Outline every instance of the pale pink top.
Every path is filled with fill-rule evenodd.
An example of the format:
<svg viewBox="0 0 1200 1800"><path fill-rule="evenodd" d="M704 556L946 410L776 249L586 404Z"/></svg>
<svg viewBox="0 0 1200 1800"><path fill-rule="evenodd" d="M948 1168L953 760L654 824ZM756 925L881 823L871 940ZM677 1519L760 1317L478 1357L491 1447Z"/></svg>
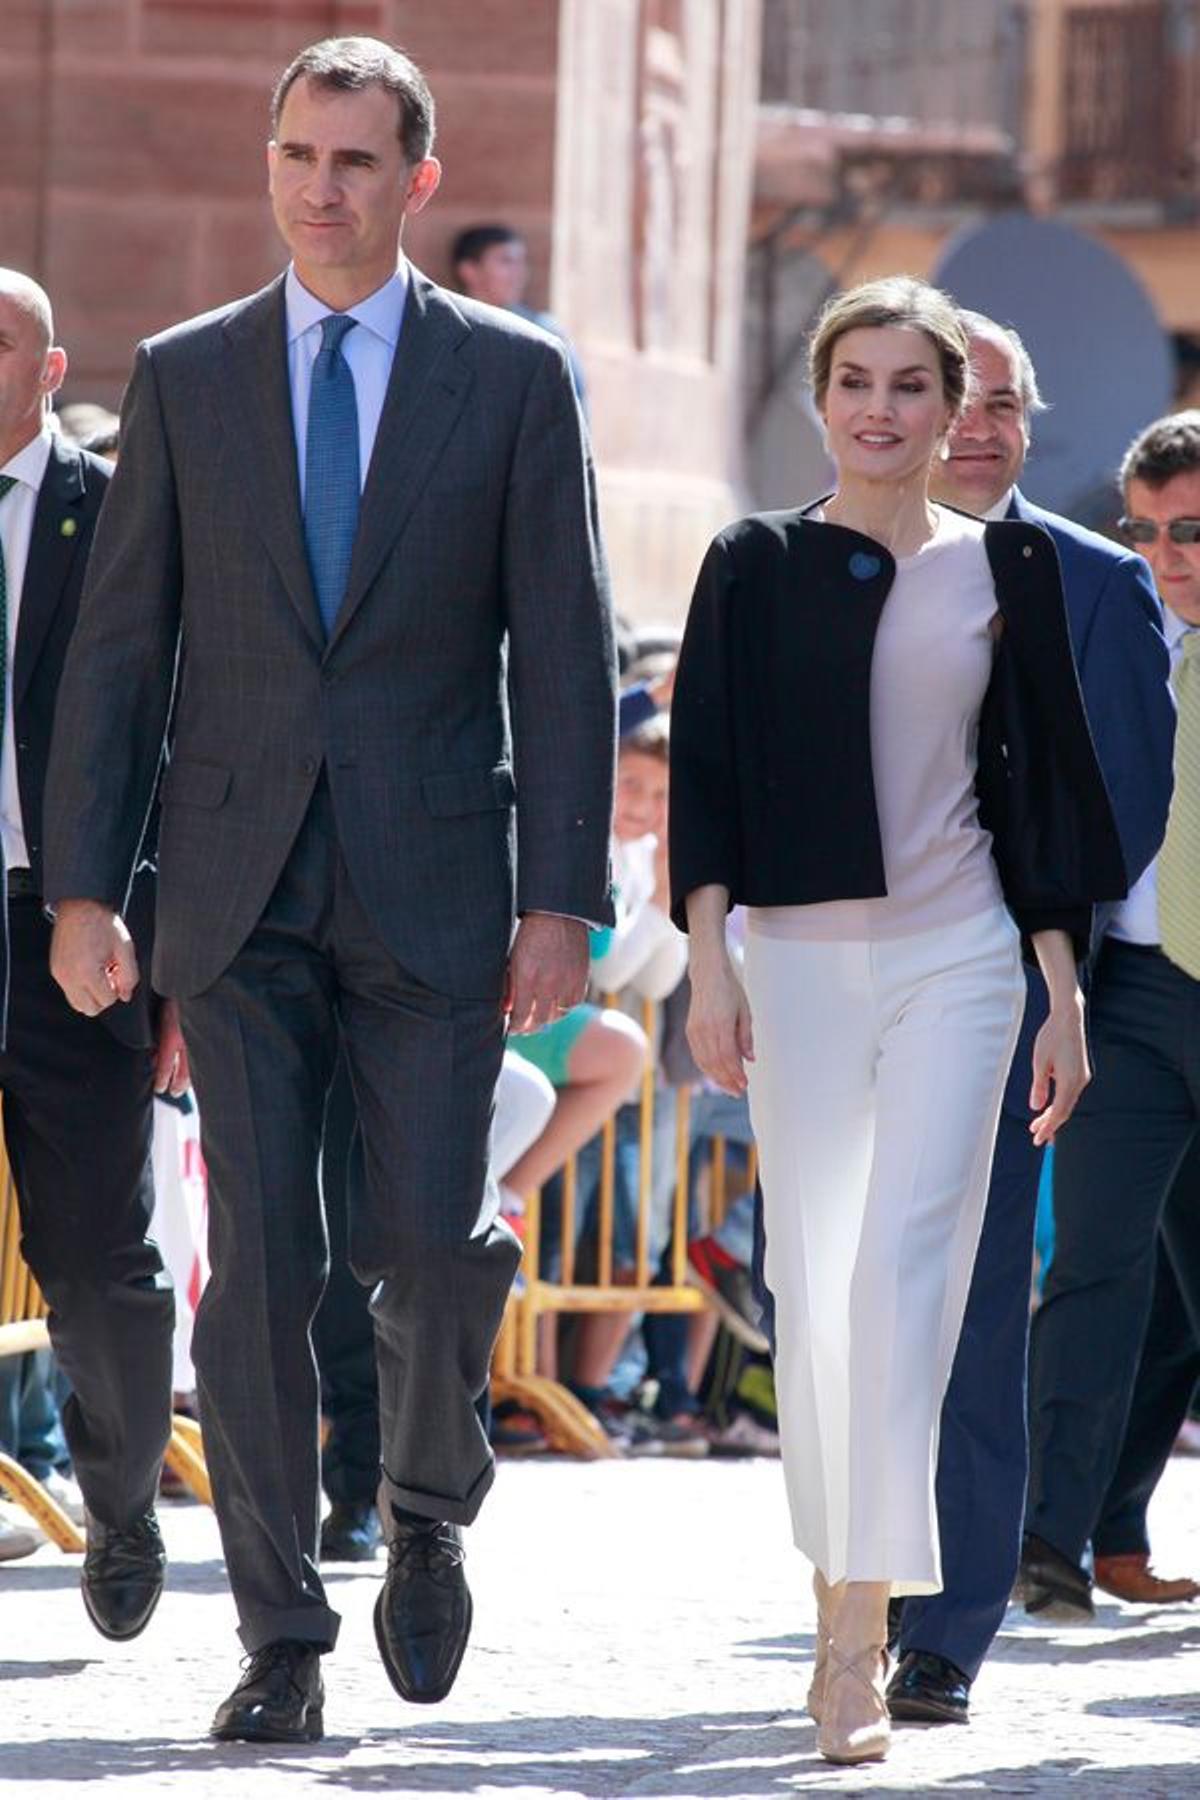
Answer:
<svg viewBox="0 0 1200 1800"><path fill-rule="evenodd" d="M994 645L991 626L998 607L981 523L940 507L936 533L918 553L897 560L896 576L882 611L873 653L870 704L872 765L887 888L886 897L749 909L748 925L763 936L822 940L877 940L911 935L963 920L1003 903L989 835L978 823L975 787L979 717L991 670Z"/></svg>

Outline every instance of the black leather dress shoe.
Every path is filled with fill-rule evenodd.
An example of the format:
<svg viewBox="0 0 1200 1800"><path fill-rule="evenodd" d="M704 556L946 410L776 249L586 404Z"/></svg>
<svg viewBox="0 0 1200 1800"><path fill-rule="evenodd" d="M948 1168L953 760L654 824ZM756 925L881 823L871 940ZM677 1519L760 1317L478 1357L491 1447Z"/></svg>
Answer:
<svg viewBox="0 0 1200 1800"><path fill-rule="evenodd" d="M334 1502L321 1528L320 1541L320 1557L322 1562L361 1562L374 1560L382 1540L382 1531L376 1506L372 1500L366 1503Z"/></svg>
<svg viewBox="0 0 1200 1800"><path fill-rule="evenodd" d="M465 1651L472 1623L472 1602L464 1574L461 1533L456 1525L434 1521L396 1521L391 1525L388 1570L375 1609L375 1633L385 1669L396 1691L409 1702L436 1703L450 1693Z"/></svg>
<svg viewBox="0 0 1200 1800"><path fill-rule="evenodd" d="M320 1670L320 1648L312 1643L282 1639L265 1646L250 1656L241 1680L216 1712L210 1735L221 1741L280 1742L312 1742L322 1738L324 1693Z"/></svg>
<svg viewBox="0 0 1200 1800"><path fill-rule="evenodd" d="M151 1510L126 1528L107 1527L88 1514L86 1518L86 1551L80 1583L85 1608L96 1629L109 1640L133 1639L145 1628L157 1604L164 1585L166 1555L155 1514Z"/></svg>
<svg viewBox="0 0 1200 1800"><path fill-rule="evenodd" d="M887 1703L890 1716L895 1721L934 1724L969 1724L970 1681L957 1666L937 1654L911 1650L903 1656L887 1688Z"/></svg>
<svg viewBox="0 0 1200 1800"><path fill-rule="evenodd" d="M1078 1623L1091 1620L1094 1616L1091 1581L1085 1570L1035 1534L1027 1532L1023 1536L1020 1566L1014 1594L1023 1603L1027 1615L1047 1622Z"/></svg>

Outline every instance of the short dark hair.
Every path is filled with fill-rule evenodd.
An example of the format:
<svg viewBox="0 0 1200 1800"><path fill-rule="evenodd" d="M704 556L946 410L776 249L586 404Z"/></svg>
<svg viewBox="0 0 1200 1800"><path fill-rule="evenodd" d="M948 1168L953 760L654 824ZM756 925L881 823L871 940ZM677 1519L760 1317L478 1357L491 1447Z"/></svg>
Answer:
<svg viewBox="0 0 1200 1800"><path fill-rule="evenodd" d="M1133 441L1126 452L1120 467L1119 480L1123 495L1131 480L1138 480L1155 489L1161 488L1176 476L1200 469L1200 409L1189 409L1159 419L1144 429Z"/></svg>
<svg viewBox="0 0 1200 1800"><path fill-rule="evenodd" d="M398 133L406 162L412 166L431 155L435 133L435 104L423 73L404 52L377 39L360 36L327 38L305 48L293 59L278 80L271 101L271 131L276 134L286 95L297 81L305 78L321 88L354 92L378 85L397 100L399 113Z"/></svg>
<svg viewBox="0 0 1200 1800"><path fill-rule="evenodd" d="M521 233L513 227L499 222L472 225L460 231L454 239L451 248L451 264L456 267L463 262L476 263L492 248L516 242L521 243L525 241Z"/></svg>
<svg viewBox="0 0 1200 1800"><path fill-rule="evenodd" d="M667 715L658 713L621 738L618 745L618 759L630 754L639 754L665 764L669 764L669 721Z"/></svg>

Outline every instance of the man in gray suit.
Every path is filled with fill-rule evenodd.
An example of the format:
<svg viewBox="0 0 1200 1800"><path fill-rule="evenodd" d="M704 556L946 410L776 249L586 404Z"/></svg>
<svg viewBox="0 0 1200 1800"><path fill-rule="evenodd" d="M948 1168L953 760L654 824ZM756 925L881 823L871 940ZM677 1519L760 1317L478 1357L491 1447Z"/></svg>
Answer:
<svg viewBox="0 0 1200 1800"><path fill-rule="evenodd" d="M493 1461L474 1409L519 1253L486 1179L490 1113L505 1031L541 1024L583 994L587 921L609 919L607 856L615 728L612 632L589 456L562 349L516 318L443 293L400 256L402 226L436 191L432 99L418 68L386 44L330 39L301 53L277 85L269 159L272 201L292 266L265 291L141 345L123 410L121 449L62 690L49 786L46 897L58 910L52 968L75 1007L91 1013L131 994L139 972L120 916L170 714L172 758L163 788L154 987L179 1000L209 1163L213 1277L199 1312L195 1350L206 1447L248 1668L212 1726L218 1738L316 1739L323 1729L320 1659L338 1633L318 1572L318 1398L309 1331L328 1259L317 1178L322 1109L340 1034L344 1038L364 1140L367 1194L350 1228L352 1264L375 1294L388 1572L376 1608L376 1635L391 1682L410 1701L440 1700L455 1679L471 1623L460 1540L492 1481Z"/></svg>

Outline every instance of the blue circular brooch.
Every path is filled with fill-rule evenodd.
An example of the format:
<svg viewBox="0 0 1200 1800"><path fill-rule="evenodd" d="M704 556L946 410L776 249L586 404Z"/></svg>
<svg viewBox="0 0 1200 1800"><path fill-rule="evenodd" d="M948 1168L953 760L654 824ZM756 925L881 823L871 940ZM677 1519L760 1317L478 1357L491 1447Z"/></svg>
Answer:
<svg viewBox="0 0 1200 1800"><path fill-rule="evenodd" d="M877 556L860 551L852 554L849 560L849 570L854 579L861 581L868 581L877 575L881 568L881 559Z"/></svg>

